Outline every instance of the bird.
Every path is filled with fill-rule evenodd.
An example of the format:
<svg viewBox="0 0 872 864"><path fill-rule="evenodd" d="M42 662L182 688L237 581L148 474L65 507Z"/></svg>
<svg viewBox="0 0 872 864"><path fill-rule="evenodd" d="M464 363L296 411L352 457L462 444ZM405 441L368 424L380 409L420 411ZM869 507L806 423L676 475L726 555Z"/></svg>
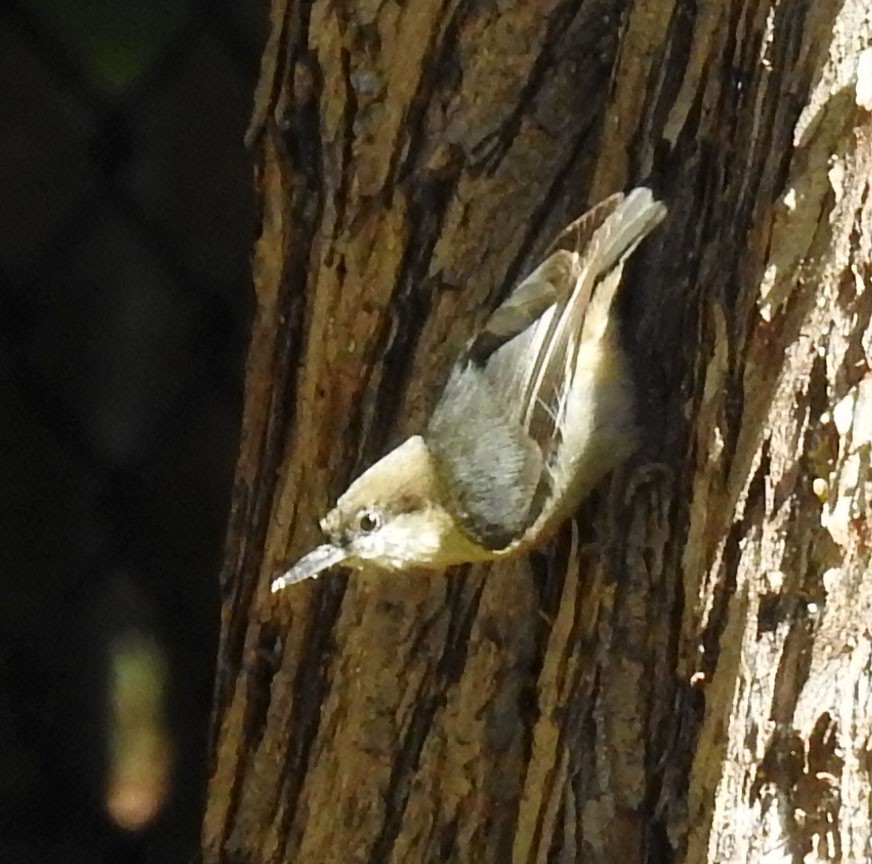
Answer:
<svg viewBox="0 0 872 864"><path fill-rule="evenodd" d="M326 540L271 582L272 593L341 565L355 569L371 567L384 571L443 570L456 565L499 559L531 550L547 541L601 480L636 450L640 436L633 377L620 336L614 303L625 263L642 240L666 217L667 206L645 185L607 197L559 233L537 266L488 317L481 329L470 338L451 370L441 396L422 432L408 438L355 479L319 524Z"/></svg>

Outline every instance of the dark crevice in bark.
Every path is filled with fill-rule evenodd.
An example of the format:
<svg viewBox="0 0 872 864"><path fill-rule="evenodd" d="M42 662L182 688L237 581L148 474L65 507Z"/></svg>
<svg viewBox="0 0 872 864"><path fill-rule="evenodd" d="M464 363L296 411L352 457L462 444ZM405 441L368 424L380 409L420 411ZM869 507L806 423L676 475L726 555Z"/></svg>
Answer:
<svg viewBox="0 0 872 864"><path fill-rule="evenodd" d="M410 183L421 169L426 158L429 154L426 124L428 112L434 102L434 97L437 87L441 88L446 102L449 91L456 91L461 82L457 60L455 55L458 33L469 12L471 7L455 0L450 0L443 6L447 13L435 27L423 59L423 65L416 90L412 97L404 122L398 130L398 138L392 149L386 184L387 194L392 196L394 185Z"/></svg>
<svg viewBox="0 0 872 864"><path fill-rule="evenodd" d="M570 547L568 543L552 543L546 552L532 552L529 557L531 576L539 598L539 614L533 624L533 646L529 667L523 670L524 683L518 690L518 717L522 727L520 739L521 754L519 760L521 768L518 784L519 791L525 788L532 758L535 727L541 716L539 700L539 684L550 639L563 595L569 566L571 562ZM520 794L511 801L511 813L507 820L511 824L516 824L522 802Z"/></svg>
<svg viewBox="0 0 872 864"><path fill-rule="evenodd" d="M546 855L546 864L562 864L565 857L565 837L567 813L568 809L564 801L564 806L560 806L555 819L552 833L549 842L549 846Z"/></svg>
<svg viewBox="0 0 872 864"><path fill-rule="evenodd" d="M292 687L293 707L286 737L289 744L280 774L283 781L277 805L281 804L282 814L279 836L287 837L296 814L298 801L307 776L312 749L319 732L322 707L327 694L331 663L335 656L334 630L340 613L348 581L335 574L330 578L320 580L313 597L310 612L305 616L306 630Z"/></svg>
<svg viewBox="0 0 872 864"><path fill-rule="evenodd" d="M255 574L259 574L278 473L283 460L284 446L295 420L295 401L287 392L296 372L303 339L304 300L308 274L308 254L320 216L322 184L318 151L309 149L307 159L301 143L307 140L319 141L317 112L310 99L290 116L290 131L282 136L272 122L266 127L270 140L264 147L274 146L279 165L289 162L301 173L293 176L291 188L268 189L265 194L290 195L290 206L283 202L280 207L289 211L281 218L295 226L295 239L282 271L278 303L278 319L284 323L273 346L273 356L268 366L272 373L269 412L258 451L262 454L249 489L248 507L227 544L228 550L236 537L244 538L241 560L233 559L234 572L225 564L222 581L237 586L228 618L231 623L221 643L222 653L218 663L218 681L229 681L239 671L248 624L247 616L238 613L241 606L250 607L256 585ZM293 69L293 62L307 38L311 3L302 3L289 33L288 64L285 71ZM216 716L219 722L227 703L225 686L224 693L216 703ZM299 182L304 176L309 182Z"/></svg>
<svg viewBox="0 0 872 864"><path fill-rule="evenodd" d="M272 20L275 21L275 11L278 6L280 19L277 29L274 23L264 50L260 72L255 90L255 102L249 124L244 137L244 143L247 148L252 148L258 143L270 117L281 100L281 92L288 79L288 69L286 64L289 56L287 52L282 51L283 47L292 44L288 37L291 19L291 0L279 0L273 4Z"/></svg>
<svg viewBox="0 0 872 864"><path fill-rule="evenodd" d="M260 571L279 468L282 463L285 443L294 419L294 400L286 399L286 393L295 373L302 343L304 286L306 281L306 266L298 253L293 253L282 273L282 283L279 299L280 315L285 324L273 346L273 357L268 365L272 372L269 412L264 425L260 445L242 445L252 447L260 453L255 476L247 487L246 510L240 514L228 536L222 581L233 586L234 596L230 605L229 625L221 642L222 650L218 663L216 703L216 717L220 719L226 706L228 682L235 677L241 666L248 626L247 616L239 613L240 608L250 606L256 586L256 576ZM308 240L315 229L297 212L301 238ZM241 555L230 556L237 537ZM272 129L268 131L280 150L280 141Z"/></svg>
<svg viewBox="0 0 872 864"><path fill-rule="evenodd" d="M676 688L667 743L660 758L659 768L663 774L660 796L653 811L661 822L672 825L679 824L687 817L687 794L692 773L692 765L698 751L700 733L705 718L706 700L703 681L697 687L688 682L678 681Z"/></svg>
<svg viewBox="0 0 872 864"><path fill-rule="evenodd" d="M331 240L335 243L344 230L353 173L354 126L358 108L357 95L351 79L351 52L342 46L339 50L339 62L345 87L342 126L342 139L340 151L340 163L335 185L335 191L331 191L336 212L336 219ZM343 3L334 5L335 14L341 23L341 40L345 41L348 30L347 14ZM327 251L328 261L332 258L335 249L331 248ZM343 98L338 95L331 94L331 98Z"/></svg>
<svg viewBox="0 0 872 864"><path fill-rule="evenodd" d="M250 519L243 529L246 542L240 569L234 576L242 585L230 614L232 632L227 631L218 667L224 666L223 681L236 676L241 665L249 622L248 615L239 614L239 603L251 608L256 587L256 576L260 571L276 484L290 430L296 419L296 400L287 394L295 377L303 343L303 324L309 255L321 214L323 182L319 149L311 143L319 141L318 96L294 105L289 115L287 131L282 134L270 123L266 130L280 165L290 164L294 173L276 188L265 192L290 197L289 211L282 221L295 227L295 235L282 271L278 300L278 320L282 322L269 367L272 374L270 400L251 497ZM255 754L255 747L244 747L241 752L233 787L228 792L228 804L222 846L232 829L241 798L241 786L248 774L248 767ZM289 37L288 70L294 69L294 59L308 39L310 3L301 3ZM256 731L263 722L264 704L250 693L245 700L244 728ZM219 724L226 705L221 704L215 713ZM259 676L248 677L247 685L258 684Z"/></svg>
<svg viewBox="0 0 872 864"><path fill-rule="evenodd" d="M653 643L647 647L646 678L650 683L647 693L648 703L642 713L645 717L644 750L645 777L643 794L638 814L643 826L644 861L666 864L674 859L669 838L670 819L675 815L670 804L684 800L687 787L677 788L676 778L685 783L687 774L675 776L668 773L667 767L672 760L686 757L672 754L671 749L676 740L676 724L680 722L678 707L681 697L681 684L675 671L680 661L680 634L684 610L682 586L675 574L680 572L680 555L671 560L667 550L661 548L660 555L645 560L646 573L657 575L650 582L651 590L646 631L655 634ZM678 524L678 507L673 493L665 520L665 526ZM695 736L699 733L696 727L691 733Z"/></svg>
<svg viewBox="0 0 872 864"><path fill-rule="evenodd" d="M842 302L846 306L850 305L851 311L850 329L846 336L848 345L843 362L834 376L836 396L841 399L849 389L855 387L870 374L870 360L864 343L872 321L872 292L864 289L858 294L858 283L864 286L872 284L872 266L864 260L865 253L859 253L856 245L852 257L852 267L845 271L843 295L847 293ZM825 404L826 397L824 393L819 404ZM858 226L854 225L854 232L858 231ZM820 409L819 416L825 409Z"/></svg>
<svg viewBox="0 0 872 864"><path fill-rule="evenodd" d="M663 585L667 594L662 625L666 634L666 644L661 661L664 666L661 685L670 695L656 700L659 707L652 712L645 758L648 766L644 805L654 837L655 848L669 849L667 830L676 817L674 808L686 800L690 764L699 732L702 714L694 714L688 707L692 687L680 679L681 660L688 650L682 639L682 624L685 613L684 583L678 576L681 572L681 551L678 543L673 542L663 554L662 573L665 577ZM689 515L682 503L690 500L689 493L682 497L674 496L667 520L668 525L685 525ZM666 862L673 860L663 852L663 857L651 859ZM687 740L693 740L694 746L686 747ZM665 834L660 838L661 829Z"/></svg>
<svg viewBox="0 0 872 864"><path fill-rule="evenodd" d="M543 842L545 810L556 793L557 783L560 778L560 763L562 754L566 753L565 786L560 790L561 802L560 810L565 810L568 788L575 788L577 800L584 800L590 796L591 787L596 784L597 770L596 761L599 755L596 748L597 734L597 719L595 713L600 694L602 668L595 660L591 651L580 645L577 650L579 655L570 685L563 684L566 697L565 707L560 718L558 738L555 750L557 760L546 780L541 798L543 805L539 810L533 844L531 850L530 864L536 864L535 854ZM579 823L576 838L577 850L583 849L584 839L581 822ZM562 844L563 838L552 835L552 843L555 838ZM569 645L579 645L577 640L570 639Z"/></svg>
<svg viewBox="0 0 872 864"><path fill-rule="evenodd" d="M529 864L535 864L544 839L545 817L561 778L572 784L576 777L595 777L595 765L585 765L585 759L591 753L595 737L595 721L593 714L599 690L599 676L601 671L588 640L583 637L583 618L585 611L578 602L571 631L566 641L566 649L570 654L565 656L555 679L562 707L555 712L554 720L558 723L557 739L554 746L555 761L544 780L540 793L535 825L530 845ZM558 838L553 835L547 841L551 849ZM567 666L571 661L574 666L568 677ZM561 762L566 759L565 769L561 772ZM567 794L565 789L561 794L562 798Z"/></svg>
<svg viewBox="0 0 872 864"><path fill-rule="evenodd" d="M437 861L444 862L458 860L458 854L460 851L457 844L458 822L458 817L455 817L448 823L438 826L438 836L435 840L435 844L438 855Z"/></svg>
<svg viewBox="0 0 872 864"><path fill-rule="evenodd" d="M405 392L412 383L407 373L412 367L418 344L423 332L422 324L428 317L435 289L434 281L427 276L434 247L440 236L444 219L455 188L460 166L450 176L434 180L421 186L420 192L409 200L409 233L390 304L390 312L380 335L380 344L388 346L383 349L381 376L375 392L366 394L365 400L375 408L369 410L370 420L362 438L357 468L370 463L385 450L389 434L396 424L398 411L403 404ZM373 422L376 410L378 423Z"/></svg>
<svg viewBox="0 0 872 864"><path fill-rule="evenodd" d="M425 677L422 681L412 714L392 768L391 778L385 793L385 813L380 832L373 845L368 858L369 864L381 864L389 859L391 851L400 831L414 776L424 744L432 729L437 712L444 707L449 688L460 679L467 661L470 634L476 617L485 583L481 580L471 588L465 573L449 576L450 584L446 604L450 610L449 626L442 652L433 674Z"/></svg>
<svg viewBox="0 0 872 864"><path fill-rule="evenodd" d="M415 188L410 183L408 226L403 260L400 264L390 305L373 350L373 356L381 358L381 372L377 386L373 390L368 380L364 385L353 416L346 427L347 451L356 455L353 473L358 473L384 452L406 390L411 384L406 373L411 366L422 331L421 324L429 315L434 287L427 275L433 249L441 234L441 227L459 175L463 167L462 162L454 159L447 172L423 174ZM447 24L435 28L415 94L401 131L408 139L405 147L395 141L384 190L380 196L383 205L392 199L397 175L402 179L413 174L418 167L426 145L423 129L427 109L432 101L434 88L446 77L441 67L447 48L452 45L458 18L453 12ZM374 363L366 363L370 380L378 369Z"/></svg>
<svg viewBox="0 0 872 864"><path fill-rule="evenodd" d="M570 547L568 542L553 541L544 550L531 552L529 558L532 583L538 595L540 616L539 628L542 632L536 642L538 646L543 647L552 628L554 619L558 613L567 574ZM536 651L540 668L544 658L542 651Z"/></svg>
<svg viewBox="0 0 872 864"><path fill-rule="evenodd" d="M690 63L695 29L697 23L698 9L698 0L677 0L672 9L665 44L653 66L659 70L655 88L650 91L650 116L648 130L659 130L663 129L676 103ZM656 142L656 138L650 139Z"/></svg>
<svg viewBox="0 0 872 864"><path fill-rule="evenodd" d="M488 135L476 145L469 168L473 174L483 173L493 177L518 135L524 117L537 103L537 98L543 89L548 72L555 64L556 47L570 30L570 23L585 6L584 0L567 0L552 11L548 18L545 36L531 68L518 94L514 107L498 129Z"/></svg>
<svg viewBox="0 0 872 864"><path fill-rule="evenodd" d="M290 266L284 273L282 298L286 309L283 319L286 323L276 347L273 378L274 384L269 418L264 430L264 441L253 487L253 504L250 511L251 517L245 530L246 543L242 563L234 577L248 589L237 598L250 608L256 584L254 576L260 572L263 553L279 469L288 432L293 423L294 400L288 400L284 395L295 372L302 340L303 292L299 289L290 291L287 286L294 283L288 272L296 269L299 277L305 279L304 272ZM228 667L222 671L222 678L228 681L239 673L250 619L234 610L231 620L235 624L234 632L228 632L222 643L223 649L218 665ZM253 749L243 748L236 776L238 780L229 794L228 817L225 824L225 832L231 830L239 800L240 786L247 773L247 764L254 755ZM257 727L259 721L249 718L249 712L258 713L257 702L250 697L245 700L244 725ZM222 716L227 703L221 703L216 717Z"/></svg>
<svg viewBox="0 0 872 864"><path fill-rule="evenodd" d="M799 698L807 682L813 655L815 622L812 616L808 615L807 606L803 599L795 595L788 597L782 597L783 617L789 621L787 634L783 638L781 655L775 676L771 704L771 719L777 724L785 728L790 725L795 714Z"/></svg>
<svg viewBox="0 0 872 864"><path fill-rule="evenodd" d="M720 653L720 639L727 621L728 604L734 592L740 556L739 544L741 537L741 531L738 523L734 523L724 544L722 577L712 592L713 604L705 627L700 634L699 641L701 656L699 665L701 674L709 681L717 669Z"/></svg>
<svg viewBox="0 0 872 864"><path fill-rule="evenodd" d="M383 197L391 201L396 183L408 184L408 226L403 259L399 267L387 317L382 329L375 355L382 355L381 378L375 392L365 393L360 404L368 403L370 420L359 439L356 470L370 463L386 449L388 437L397 420L397 413L411 383L406 372L410 368L431 307L435 285L428 275L433 250L441 235L442 225L463 165L462 159L452 159L446 169L439 173L428 172L418 175L426 155L425 120L437 86L449 80L449 67L445 62L456 42L456 33L462 19L457 10L459 4L449 2L447 22L440 22L434 29L416 90L399 134L406 137L405 145L396 140L392 151ZM377 411L378 423L372 422Z"/></svg>
<svg viewBox="0 0 872 864"><path fill-rule="evenodd" d="M588 126L575 132L575 143L564 162L555 173L541 201L535 208L527 221L524 233L516 247L517 251L507 268L503 281L493 286L485 301L489 308L493 308L505 299L513 288L530 269L530 258L533 249L545 246L540 238L542 225L547 222L547 217L553 210L555 206L566 194L566 181L576 167L589 144L588 136L597 118L591 118ZM579 205L578 214L585 209ZM550 236L545 242L551 242Z"/></svg>
<svg viewBox="0 0 872 864"><path fill-rule="evenodd" d="M236 609L240 587L240 575L244 570L245 551L247 544L245 529L251 509L249 485L237 475L234 485L233 502L229 519L224 551L224 561L219 577L221 603L224 608ZM236 618L232 617L220 628L221 634L219 653L216 661L213 697L213 714L210 729L210 741L209 752L217 756L217 745L221 719L229 702L235 677L238 673L241 649L235 642L242 638L235 624Z"/></svg>
<svg viewBox="0 0 872 864"><path fill-rule="evenodd" d="M273 678L281 667L282 653L281 649L282 635L278 622L263 623L258 633L254 653L245 678L247 696L245 715L243 719L243 736L246 748L253 753L259 748L265 731L268 711L271 703L271 690Z"/></svg>
<svg viewBox="0 0 872 864"><path fill-rule="evenodd" d="M254 758L266 727L266 720L271 700L271 685L275 674L281 666L281 653L279 649L281 638L277 625L266 625L258 634L258 643L253 655L252 664L240 672L242 687L244 691L244 714L242 722L242 740L237 744L244 755L234 773L231 788L226 792L228 802L222 846L232 831L241 800L243 788L247 780L248 767Z"/></svg>
<svg viewBox="0 0 872 864"><path fill-rule="evenodd" d="M808 6L803 2L792 6L786 17L784 9L776 8L771 42L764 49L762 33L744 40L742 44L742 67L749 70L746 91L749 100L762 93L760 108L754 112L737 103L736 112L745 118L756 117L756 126L748 130L740 129L735 132L740 141L753 140L751 152L746 154L733 216L740 236L744 236L755 222L755 212L768 207L783 193L792 159L794 130L808 92L797 94L795 84L791 83L801 51ZM743 328L737 334L737 343L742 346L747 336ZM768 53L769 67L759 62L763 52ZM802 90L807 91L810 81L806 79ZM737 291L742 284L737 280Z"/></svg>

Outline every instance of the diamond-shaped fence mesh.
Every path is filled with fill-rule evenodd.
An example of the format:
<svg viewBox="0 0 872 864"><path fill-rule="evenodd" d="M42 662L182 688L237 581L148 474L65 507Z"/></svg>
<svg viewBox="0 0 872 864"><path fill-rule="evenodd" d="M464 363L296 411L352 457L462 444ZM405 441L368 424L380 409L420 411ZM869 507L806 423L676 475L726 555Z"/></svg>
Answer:
<svg viewBox="0 0 872 864"><path fill-rule="evenodd" d="M243 358L251 303L249 256L254 227L250 156L242 144L266 21L266 4L210 0L5 0L0 6L0 444L3 452L0 578L0 862L189 861L195 852L206 769L205 750L218 610L217 575L239 426Z"/></svg>

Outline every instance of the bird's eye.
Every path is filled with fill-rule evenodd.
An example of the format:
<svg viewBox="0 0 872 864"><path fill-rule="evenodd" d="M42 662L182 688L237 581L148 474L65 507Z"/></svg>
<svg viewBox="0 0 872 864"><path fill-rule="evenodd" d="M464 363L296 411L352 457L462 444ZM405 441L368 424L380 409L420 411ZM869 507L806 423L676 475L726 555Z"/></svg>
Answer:
<svg viewBox="0 0 872 864"><path fill-rule="evenodd" d="M358 526L361 532L366 533L370 533L380 528L381 522L379 515L373 511L369 510L364 510L358 516Z"/></svg>

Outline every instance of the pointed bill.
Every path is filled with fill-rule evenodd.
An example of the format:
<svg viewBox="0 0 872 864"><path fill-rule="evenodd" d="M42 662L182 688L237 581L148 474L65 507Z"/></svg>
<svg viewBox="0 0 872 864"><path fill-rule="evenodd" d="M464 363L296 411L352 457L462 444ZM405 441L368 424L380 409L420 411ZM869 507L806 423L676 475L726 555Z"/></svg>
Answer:
<svg viewBox="0 0 872 864"><path fill-rule="evenodd" d="M271 592L275 593L288 586L319 575L324 571L346 560L349 556L348 552L342 548L331 544L325 544L317 547L298 561L292 568L273 581L271 585Z"/></svg>

